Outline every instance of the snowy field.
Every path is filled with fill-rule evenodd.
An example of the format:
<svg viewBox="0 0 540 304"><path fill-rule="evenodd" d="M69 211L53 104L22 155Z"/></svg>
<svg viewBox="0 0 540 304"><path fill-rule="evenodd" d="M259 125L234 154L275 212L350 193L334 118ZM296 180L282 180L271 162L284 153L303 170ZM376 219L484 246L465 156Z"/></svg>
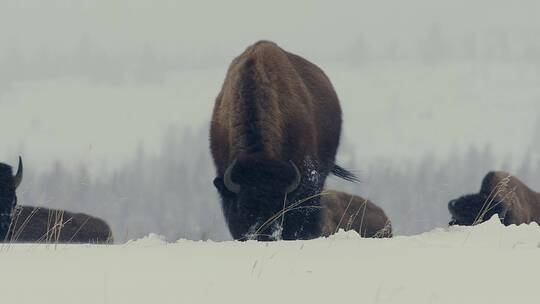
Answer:
<svg viewBox="0 0 540 304"><path fill-rule="evenodd" d="M438 229L419 235L389 239L363 239L353 232L341 232L333 237L308 241L252 242L198 242L181 240L170 244L155 235L120 245L104 246L78 245L4 245L1 252L0 267L5 275L0 279L5 303L150 303L211 303L344 303L536 303L538 298L537 287L538 261L540 242L540 227L536 224L505 227L495 218L476 227L454 227L447 229Z"/></svg>

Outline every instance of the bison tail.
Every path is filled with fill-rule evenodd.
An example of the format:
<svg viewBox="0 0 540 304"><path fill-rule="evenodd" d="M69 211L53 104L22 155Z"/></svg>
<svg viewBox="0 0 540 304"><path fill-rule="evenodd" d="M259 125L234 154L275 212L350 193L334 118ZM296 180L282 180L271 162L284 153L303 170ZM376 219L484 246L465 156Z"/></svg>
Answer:
<svg viewBox="0 0 540 304"><path fill-rule="evenodd" d="M359 180L357 176L353 173L342 167L336 164L334 164L331 170L331 173L336 176L345 180L352 182L359 182Z"/></svg>

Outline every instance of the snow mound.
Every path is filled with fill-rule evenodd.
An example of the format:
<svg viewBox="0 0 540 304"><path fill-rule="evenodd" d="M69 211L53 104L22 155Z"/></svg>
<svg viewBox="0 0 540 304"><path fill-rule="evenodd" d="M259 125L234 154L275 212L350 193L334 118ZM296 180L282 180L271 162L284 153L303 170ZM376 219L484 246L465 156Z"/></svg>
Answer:
<svg viewBox="0 0 540 304"><path fill-rule="evenodd" d="M338 229L340 230L336 233L328 237L328 239L333 240L344 240L357 239L361 239L361 237L356 231L352 230L346 231L342 229ZM322 238L320 239L324 239L326 238Z"/></svg>
<svg viewBox="0 0 540 304"><path fill-rule="evenodd" d="M166 237L158 234L150 233L150 234L146 236L136 240L130 240L124 244L127 246L142 247L154 247L158 246L165 245L167 244Z"/></svg>
<svg viewBox="0 0 540 304"><path fill-rule="evenodd" d="M73 303L74 298L79 303L128 303L132 304L153 302L166 303L332 303L336 302L367 303L493 303L537 303L537 275L540 270L539 257L540 227L536 224L504 227L496 217L476 226L440 228L416 236L399 236L392 239L364 239L354 232L341 231L331 237L305 241L255 242L200 242L181 240L168 244L162 236L151 234L141 239L118 245L11 245L0 249L0 267L5 275L0 277L0 284L3 288L2 299L7 303Z"/></svg>

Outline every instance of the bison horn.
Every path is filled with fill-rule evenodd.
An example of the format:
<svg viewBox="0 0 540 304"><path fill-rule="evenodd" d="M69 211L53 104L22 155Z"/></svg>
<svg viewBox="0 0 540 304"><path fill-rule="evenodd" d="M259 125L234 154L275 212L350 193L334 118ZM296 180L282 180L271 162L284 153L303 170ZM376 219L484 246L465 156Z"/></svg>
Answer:
<svg viewBox="0 0 540 304"><path fill-rule="evenodd" d="M301 180L301 175L299 170L292 160L290 160L290 164L291 164L295 172L295 179L287 189L286 193L290 193L297 189L300 184Z"/></svg>
<svg viewBox="0 0 540 304"><path fill-rule="evenodd" d="M448 204L448 208L451 212L454 208L455 209L456 200L454 199L455 200L451 200Z"/></svg>
<svg viewBox="0 0 540 304"><path fill-rule="evenodd" d="M14 180L15 188L16 188L21 184L23 176L23 168L22 159L19 155L19 162L17 171L15 177L14 175Z"/></svg>
<svg viewBox="0 0 540 304"><path fill-rule="evenodd" d="M224 176L224 183L227 189L232 192L238 194L240 191L240 185L232 181L231 176L232 171L235 165L236 165L237 159L235 159L232 163L226 170Z"/></svg>

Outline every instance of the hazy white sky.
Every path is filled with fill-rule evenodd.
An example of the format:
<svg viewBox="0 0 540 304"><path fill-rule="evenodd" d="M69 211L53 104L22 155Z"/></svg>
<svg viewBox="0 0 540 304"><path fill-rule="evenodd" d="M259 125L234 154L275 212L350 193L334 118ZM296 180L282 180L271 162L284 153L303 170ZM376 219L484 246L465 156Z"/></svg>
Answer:
<svg viewBox="0 0 540 304"><path fill-rule="evenodd" d="M15 45L25 50L45 48L56 51L73 49L83 35L88 35L110 52L121 52L151 44L157 52L177 52L191 54L221 52L228 54L236 54L248 44L262 38L275 40L289 49L314 56L331 54L347 46L360 34L377 43L385 43L397 39L403 42L415 39L434 23L440 24L448 32L484 31L491 28L503 29L513 35L538 35L540 31L540 22L537 17L540 2L532 0L512 1L466 0L444 1L422 0L400 1L248 1L150 1L136 0L128 1L110 0L84 1L62 0L42 1L3 0L0 4L0 49Z"/></svg>
<svg viewBox="0 0 540 304"><path fill-rule="evenodd" d="M125 82L115 85L89 83L78 79L55 78L16 82L3 86L0 78L0 104L3 124L18 127L0 128L4 144L0 149L0 159L14 160L18 152L25 151L29 158L45 162L65 157L75 162L105 159L115 162L131 155L140 141L152 150L158 149L163 128L173 123L199 127L208 123L213 103L230 60L250 44L260 39L272 39L286 49L316 62L329 74L341 98L345 114L345 130L347 137L358 144L364 156L382 155L399 156L416 154L429 150L445 150L454 144L492 142L496 151L512 152L515 147L526 148L535 119L540 114L539 66L507 64L491 66L450 63L436 68L407 64L361 67L338 66L331 62L362 37L373 47L383 48L395 41L403 48L414 50L432 27L439 26L447 36L459 41L468 33L488 38L494 32L507 34L513 48L515 39L540 46L540 2L533 0L511 1L477 0L436 1L432 0L386 1L144 1L2 0L0 4L0 55L13 52L31 56L44 51L60 58L53 68L61 68L62 61L87 59L70 57L84 39L89 39L105 53L119 59L137 54L147 46L156 54L211 62L207 67L194 66L153 85Z"/></svg>

